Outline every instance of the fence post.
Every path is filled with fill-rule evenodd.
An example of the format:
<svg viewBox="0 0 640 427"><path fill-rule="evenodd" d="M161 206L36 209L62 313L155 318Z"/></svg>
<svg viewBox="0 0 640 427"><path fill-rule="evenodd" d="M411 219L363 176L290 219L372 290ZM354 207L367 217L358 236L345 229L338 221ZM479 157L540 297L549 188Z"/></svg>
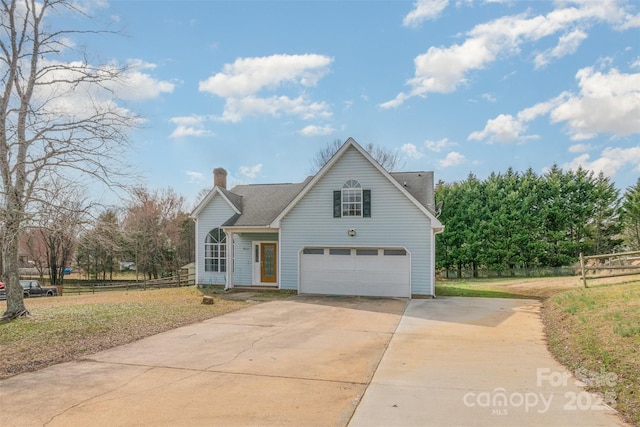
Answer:
<svg viewBox="0 0 640 427"><path fill-rule="evenodd" d="M581 272L583 283L585 288L587 288L587 282L586 277L584 259L582 251L580 254L580 260Z"/></svg>

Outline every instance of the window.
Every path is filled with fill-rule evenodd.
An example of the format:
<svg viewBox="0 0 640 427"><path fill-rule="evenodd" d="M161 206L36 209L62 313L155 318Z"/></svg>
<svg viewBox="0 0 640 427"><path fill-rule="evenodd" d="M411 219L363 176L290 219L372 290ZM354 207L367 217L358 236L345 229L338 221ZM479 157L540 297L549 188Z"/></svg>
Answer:
<svg viewBox="0 0 640 427"><path fill-rule="evenodd" d="M204 258L205 264L205 271L210 272L226 272L226 263L227 259L226 252L226 236L223 230L219 228L215 228L209 232L205 240L205 254Z"/></svg>
<svg viewBox="0 0 640 427"><path fill-rule="evenodd" d="M384 255L387 256L406 256L406 250L402 249L385 249L384 251Z"/></svg>
<svg viewBox="0 0 640 427"><path fill-rule="evenodd" d="M378 254L378 250L376 249L357 249L356 251L356 255L359 256L377 256Z"/></svg>
<svg viewBox="0 0 640 427"><path fill-rule="evenodd" d="M342 192L342 216L362 216L362 188L360 184L357 180L349 180L343 185Z"/></svg>
<svg viewBox="0 0 640 427"><path fill-rule="evenodd" d="M335 248L337 249L330 249L329 252L330 255L351 255L351 249L341 249Z"/></svg>
<svg viewBox="0 0 640 427"><path fill-rule="evenodd" d="M356 180L351 179L345 182L341 190L335 190L333 194L333 214L334 218L347 217L358 217L371 218L371 190L363 190L361 184Z"/></svg>
<svg viewBox="0 0 640 427"><path fill-rule="evenodd" d="M324 249L320 248L306 248L303 250L303 254L318 255L323 255L324 253Z"/></svg>

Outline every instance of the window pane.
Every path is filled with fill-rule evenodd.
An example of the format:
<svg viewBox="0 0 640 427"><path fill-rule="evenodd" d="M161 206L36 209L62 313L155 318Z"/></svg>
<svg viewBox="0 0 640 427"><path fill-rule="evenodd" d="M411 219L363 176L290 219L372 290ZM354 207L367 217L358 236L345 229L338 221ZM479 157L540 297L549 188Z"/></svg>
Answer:
<svg viewBox="0 0 640 427"><path fill-rule="evenodd" d="M384 255L387 256L405 256L406 254L406 250L402 249L385 249L384 251Z"/></svg>
<svg viewBox="0 0 640 427"><path fill-rule="evenodd" d="M378 250L376 249L357 249L356 251L356 255L361 256L361 255L366 256L377 256L378 254Z"/></svg>
<svg viewBox="0 0 640 427"><path fill-rule="evenodd" d="M350 255L351 253L351 249L330 249L329 251L330 255Z"/></svg>
<svg viewBox="0 0 640 427"><path fill-rule="evenodd" d="M324 255L324 249L320 248L306 248L303 250L303 254Z"/></svg>

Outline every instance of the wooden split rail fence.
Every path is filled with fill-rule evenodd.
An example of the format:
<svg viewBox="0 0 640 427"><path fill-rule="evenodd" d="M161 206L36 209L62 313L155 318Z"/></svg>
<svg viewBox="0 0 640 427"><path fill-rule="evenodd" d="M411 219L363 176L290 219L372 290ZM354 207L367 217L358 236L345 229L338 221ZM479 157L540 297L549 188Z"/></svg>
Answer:
<svg viewBox="0 0 640 427"><path fill-rule="evenodd" d="M585 289L587 286L587 281L590 280L628 276L635 275L640 275L640 250L633 252L629 252L588 256L584 256L580 253L580 263L582 279Z"/></svg>
<svg viewBox="0 0 640 427"><path fill-rule="evenodd" d="M140 290L188 286L195 285L195 275L180 275L166 278L121 283L97 282L79 285L65 285L63 288L63 294L70 294L91 293L124 290Z"/></svg>

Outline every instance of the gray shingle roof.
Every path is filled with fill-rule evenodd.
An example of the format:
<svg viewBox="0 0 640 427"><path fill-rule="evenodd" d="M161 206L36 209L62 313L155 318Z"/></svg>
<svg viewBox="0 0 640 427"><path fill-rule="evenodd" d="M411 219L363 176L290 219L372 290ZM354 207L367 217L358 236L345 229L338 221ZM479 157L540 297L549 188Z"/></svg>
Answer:
<svg viewBox="0 0 640 427"><path fill-rule="evenodd" d="M242 213L234 216L222 225L225 226L245 227L260 226L266 226L270 224L296 196L308 182L312 177L308 177L304 182L299 183L277 184L262 184L240 185L233 187L230 191L226 189L225 194L233 204L239 207Z"/></svg>
<svg viewBox="0 0 640 427"><path fill-rule="evenodd" d="M389 174L397 181L420 203L428 209L431 213L435 214L434 178L434 173L431 171L419 171L415 172L394 172Z"/></svg>
<svg viewBox="0 0 640 427"><path fill-rule="evenodd" d="M220 189L229 200L242 213L235 215L225 222L222 226L252 227L268 226L296 196L313 177L308 177L304 182L298 183L274 184L259 184L239 185L234 187L230 190ZM432 171L420 171L416 172L395 172L389 174L402 186L420 203L433 213L435 209L434 192L434 176Z"/></svg>

